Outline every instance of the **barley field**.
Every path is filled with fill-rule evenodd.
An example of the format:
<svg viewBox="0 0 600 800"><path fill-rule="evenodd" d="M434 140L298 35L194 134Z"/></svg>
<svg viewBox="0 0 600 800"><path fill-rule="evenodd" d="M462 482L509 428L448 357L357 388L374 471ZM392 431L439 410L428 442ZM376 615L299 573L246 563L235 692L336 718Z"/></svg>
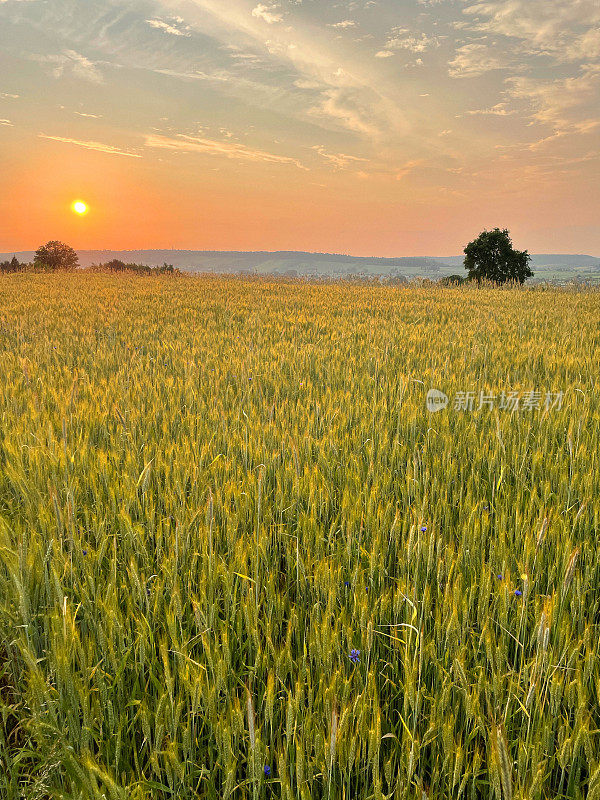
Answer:
<svg viewBox="0 0 600 800"><path fill-rule="evenodd" d="M87 800L324 798L600 800L600 466L600 292L593 290L390 287L209 278L149 278L97 275L7 275L0 280L0 798ZM449 407L431 414L425 400L432 387L449 395ZM530 398L511 409L510 392ZM546 408L546 392L565 395Z"/></svg>

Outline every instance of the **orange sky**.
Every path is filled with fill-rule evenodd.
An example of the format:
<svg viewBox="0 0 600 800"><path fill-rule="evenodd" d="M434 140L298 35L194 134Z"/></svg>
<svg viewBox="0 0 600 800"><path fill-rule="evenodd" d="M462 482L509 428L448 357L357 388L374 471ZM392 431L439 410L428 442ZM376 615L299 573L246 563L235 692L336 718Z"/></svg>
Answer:
<svg viewBox="0 0 600 800"><path fill-rule="evenodd" d="M385 256L457 254L483 227L509 227L516 246L535 252L573 252L600 255L598 168L600 46L593 36L598 4L581 2L578 15L553 0L498 0L465 6L429 0L380 0L378 16L370 12L369 3L341 2L332 9L311 4L202 0L180 3L133 0L126 15L107 0L98 0L85 11L64 0L0 3L0 252L30 250L49 239L61 239L80 249L178 248L182 249L303 250ZM75 198L88 202L90 213L79 219L69 208ZM519 6L514 29L507 30L506 13L514 13Z"/></svg>

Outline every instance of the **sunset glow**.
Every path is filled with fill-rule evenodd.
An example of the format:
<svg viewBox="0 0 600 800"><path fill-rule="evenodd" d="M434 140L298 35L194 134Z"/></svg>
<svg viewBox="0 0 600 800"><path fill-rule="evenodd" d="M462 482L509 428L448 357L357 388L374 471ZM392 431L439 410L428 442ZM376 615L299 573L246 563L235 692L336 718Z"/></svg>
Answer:
<svg viewBox="0 0 600 800"><path fill-rule="evenodd" d="M85 215L88 211L88 206L82 201L75 201L72 205L72 209L76 214L80 215Z"/></svg>
<svg viewBox="0 0 600 800"><path fill-rule="evenodd" d="M457 254L483 227L509 227L516 245L537 252L600 253L598 148L600 95L599 4L594 0L566 3L562 0L344 0L334 3L240 0L135 0L126 4L103 0L83 4L67 0L5 0L0 3L0 251L27 250L43 239L62 237L78 248L296 249L384 256ZM74 224L76 214L64 214L64 208L83 192L94 208L84 226Z"/></svg>

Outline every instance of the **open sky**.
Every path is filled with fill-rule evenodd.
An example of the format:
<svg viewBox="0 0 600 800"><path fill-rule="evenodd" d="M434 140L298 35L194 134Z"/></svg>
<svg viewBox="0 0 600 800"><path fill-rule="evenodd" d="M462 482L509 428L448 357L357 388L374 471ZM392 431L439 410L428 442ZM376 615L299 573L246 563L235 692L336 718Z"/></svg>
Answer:
<svg viewBox="0 0 600 800"><path fill-rule="evenodd" d="M383 256L456 254L485 227L510 227L515 245L533 252L600 253L599 153L600 145L600 2L594 0L211 0L0 0L0 251L30 249L57 237L79 248L297 249ZM89 213L79 218L69 208L76 198L89 203Z"/></svg>

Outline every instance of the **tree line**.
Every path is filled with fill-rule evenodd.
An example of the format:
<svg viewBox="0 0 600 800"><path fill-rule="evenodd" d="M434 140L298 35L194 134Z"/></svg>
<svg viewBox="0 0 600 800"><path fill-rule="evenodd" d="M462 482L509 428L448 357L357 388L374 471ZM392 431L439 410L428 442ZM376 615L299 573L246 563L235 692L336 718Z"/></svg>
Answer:
<svg viewBox="0 0 600 800"><path fill-rule="evenodd" d="M21 263L15 256L9 261L0 262L0 272L5 273L26 272L30 271L41 272L73 272L80 267L77 253L73 248L59 241L50 241L36 250L33 262ZM161 266L152 267L144 264L126 263L117 258L102 264L95 264L88 268L90 271L101 272L127 272L146 275L157 274L182 275L181 271L166 263Z"/></svg>
<svg viewBox="0 0 600 800"><path fill-rule="evenodd" d="M454 275L442 279L441 283L447 285L460 284L466 281L502 283L508 282L523 283L527 278L534 277L529 265L531 258L528 251L514 250L508 229L496 228L490 231L485 230L464 248L464 266L468 276ZM37 249L32 264L20 264L14 255L11 261L0 263L0 272L39 271L53 272L60 271L74 271L80 266L77 254L73 248L59 241L51 241ZM182 275L179 269L165 263L162 267L151 267L147 265L124 262L118 259L114 259L104 264L92 265L90 271L144 274L159 274Z"/></svg>

